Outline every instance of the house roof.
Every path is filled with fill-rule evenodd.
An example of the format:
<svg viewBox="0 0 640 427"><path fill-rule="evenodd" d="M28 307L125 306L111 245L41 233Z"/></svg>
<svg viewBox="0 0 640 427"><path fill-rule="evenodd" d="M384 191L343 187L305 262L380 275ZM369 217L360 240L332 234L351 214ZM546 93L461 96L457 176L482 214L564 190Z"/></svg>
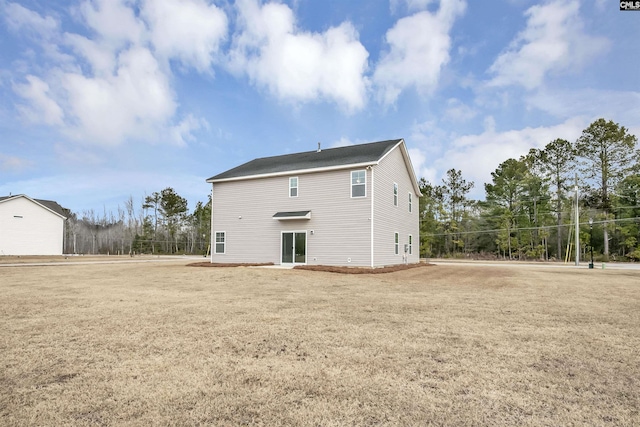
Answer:
<svg viewBox="0 0 640 427"><path fill-rule="evenodd" d="M396 139L370 143L326 149L270 157L258 158L226 171L207 179L211 183L243 179L254 177L271 176L283 173L305 171L317 169L330 169L355 165L361 165L374 164L381 160L386 154L403 141L402 139Z"/></svg>
<svg viewBox="0 0 640 427"><path fill-rule="evenodd" d="M22 194L18 194L20 195L0 196L0 203L2 203L14 199L18 198L23 197L35 203L40 205L44 208L66 219L67 215L64 208L54 201L39 199L34 199Z"/></svg>

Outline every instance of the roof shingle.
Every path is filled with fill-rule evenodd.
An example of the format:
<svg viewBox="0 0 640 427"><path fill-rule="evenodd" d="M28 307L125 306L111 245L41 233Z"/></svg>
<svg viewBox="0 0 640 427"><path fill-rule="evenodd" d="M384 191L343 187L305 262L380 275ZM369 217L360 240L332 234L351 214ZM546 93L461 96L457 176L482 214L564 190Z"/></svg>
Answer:
<svg viewBox="0 0 640 427"><path fill-rule="evenodd" d="M369 163L375 163L403 140L401 139L391 140L334 148L269 157L258 158L209 178L206 182L212 182L230 179L295 171Z"/></svg>

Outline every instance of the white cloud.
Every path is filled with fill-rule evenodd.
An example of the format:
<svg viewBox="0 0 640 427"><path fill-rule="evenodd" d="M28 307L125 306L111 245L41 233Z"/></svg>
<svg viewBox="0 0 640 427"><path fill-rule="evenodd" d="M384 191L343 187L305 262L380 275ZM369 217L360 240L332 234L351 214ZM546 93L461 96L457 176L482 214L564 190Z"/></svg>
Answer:
<svg viewBox="0 0 640 427"><path fill-rule="evenodd" d="M458 99L454 98L451 98L446 101L446 107L443 118L448 121L458 123L462 123L467 122L473 118L478 114L478 111Z"/></svg>
<svg viewBox="0 0 640 427"><path fill-rule="evenodd" d="M434 13L422 11L398 20L394 27L386 32L386 41L389 45L389 51L383 54L374 73L373 80L377 87L381 100L386 104L393 104L404 89L414 86L422 93L430 93L435 89L439 81L441 70L450 60L451 39L449 34L455 21L465 11L466 3L462 0L441 0L439 10Z"/></svg>
<svg viewBox="0 0 640 427"><path fill-rule="evenodd" d="M68 62L71 58L60 50L60 21L56 18L49 16L43 16L16 3L4 2L0 0L0 13L3 17L7 27L11 32L21 37L29 39L37 44L44 54L46 58L58 63L63 63ZM39 65L37 60L31 58L25 63L18 67L30 69ZM35 51L27 51L24 56L30 54L35 55ZM15 62L12 66L16 66Z"/></svg>
<svg viewBox="0 0 640 427"><path fill-rule="evenodd" d="M142 42L145 36L146 28L143 22L137 18L133 8L130 6L131 2L127 0L87 0L82 3L79 9L84 23L95 31L99 36L102 42L116 49L127 45L131 43L138 44Z"/></svg>
<svg viewBox="0 0 640 427"><path fill-rule="evenodd" d="M7 155L0 153L0 172L6 173L13 172L19 172L24 170L32 166L32 162L26 159L14 156ZM6 194L5 192L0 194Z"/></svg>
<svg viewBox="0 0 640 427"><path fill-rule="evenodd" d="M605 38L590 36L585 32L579 14L581 3L576 0L556 0L545 4L532 6L524 13L528 18L526 29L520 32L507 49L501 53L489 69L494 76L489 82L489 86L521 85L527 89L532 89L541 85L546 75L553 72L572 70L583 66L587 61L601 53L609 45Z"/></svg>
<svg viewBox="0 0 640 427"><path fill-rule="evenodd" d="M30 32L46 38L55 33L58 29L59 25L58 21L51 17L43 17L37 13L16 3L6 3L3 8L5 20L9 29L15 32Z"/></svg>
<svg viewBox="0 0 640 427"><path fill-rule="evenodd" d="M230 68L237 73L246 73L254 84L268 89L270 93L282 99L293 102L309 102L324 98L335 102L349 112L363 108L366 100L367 81L364 75L367 67L368 52L358 40L358 35L352 24L345 22L322 33L313 33L301 31L297 28L293 12L287 5L274 3L260 5L254 0L242 0L237 3L239 14L238 22L239 32L235 35L229 63Z"/></svg>
<svg viewBox="0 0 640 427"><path fill-rule="evenodd" d="M402 6L406 6L407 10L412 11L425 10L429 4L433 3L437 0L390 0L390 7L392 12L398 11Z"/></svg>
<svg viewBox="0 0 640 427"><path fill-rule="evenodd" d="M435 184L436 182L436 176L437 172L435 168L428 166L429 162L428 161L429 159L427 154L422 150L418 148L412 148L408 150L414 170L418 179L424 178L428 182Z"/></svg>
<svg viewBox="0 0 640 427"><path fill-rule="evenodd" d="M151 39L156 53L165 58L177 58L185 65L192 66L201 72L208 71L217 55L221 42L225 39L227 32L227 18L224 12L213 4L209 4L202 0L146 0L143 5L142 14L148 23L151 31Z"/></svg>
<svg viewBox="0 0 640 427"><path fill-rule="evenodd" d="M525 98L525 104L530 108L535 108L563 119L577 115L583 116L593 119L601 117L618 121L625 126L640 126L640 92L628 91L602 90L586 88L578 91L574 90L554 89L555 90L546 89L538 91Z"/></svg>
<svg viewBox="0 0 640 427"><path fill-rule="evenodd" d="M116 66L116 53L111 47L94 41L78 34L67 33L63 35L65 43L70 46L74 51L85 59L89 64L94 75L104 77L112 74Z"/></svg>
<svg viewBox="0 0 640 427"><path fill-rule="evenodd" d="M440 184L448 169L460 170L467 181L472 181L476 184L469 197L484 199L484 183L491 182L491 173L503 162L510 158L518 159L532 148L542 148L558 137L572 141L577 139L589 121L582 117L574 117L552 126L529 127L517 130L497 131L494 117L488 116L484 119L484 129L481 133L461 135L449 134L438 128L438 122L430 121L414 126L411 139L413 147L409 151L417 176L422 177L433 184Z"/></svg>
<svg viewBox="0 0 640 427"><path fill-rule="evenodd" d="M149 50L141 47L134 47L121 53L118 57L117 71L112 75L93 78L74 73L64 73L59 81L67 93L71 118L68 131L77 139L83 139L87 142L114 145L122 142L125 137L130 137L148 140L159 137L159 129L173 117L177 106L167 77L160 69L158 63Z"/></svg>
<svg viewBox="0 0 640 427"><path fill-rule="evenodd" d="M630 133L640 137L640 92L634 91L601 90L588 88L579 90L540 90L525 99L525 104L530 108L538 109L561 119L576 116L585 117L590 123L599 118L603 118L614 121L627 128Z"/></svg>
<svg viewBox="0 0 640 427"><path fill-rule="evenodd" d="M192 115L189 115L175 126L171 127L170 131L171 139L176 145L186 145L188 141L194 141L195 139L193 131L203 128L208 128L209 124L206 120L197 118Z"/></svg>
<svg viewBox="0 0 640 427"><path fill-rule="evenodd" d="M475 182L476 188L483 189L482 183L491 182L491 173L503 162L509 158L517 159L526 154L532 148L542 148L557 138L562 138L571 141L575 140L581 133L586 124L585 120L581 118L573 118L554 126L530 128L500 132L495 132L495 121L490 117L485 122L485 129L483 133L474 135L466 135L455 138L444 153L436 162L437 169L444 175L444 171L453 168L461 170L466 179Z"/></svg>
<svg viewBox="0 0 640 427"><path fill-rule="evenodd" d="M177 59L185 66L204 72L209 68L226 33L226 16L220 9L201 0L190 0L178 8L175 1L158 2L151 0L140 3L123 0L87 0L76 9L76 16L91 32L87 35L63 31L55 19L43 16L19 5L9 4L5 8L11 16L7 18L17 30L42 25L40 45L46 53L53 40L61 46L71 49L72 54L49 55L53 61L44 72L29 71L28 67L16 73L25 76L14 79L13 91L25 101L18 109L27 120L52 126L62 133L86 144L114 146L129 140L162 141L182 145L193 140L195 130L208 127L205 121L188 114L179 116L177 96L172 87L171 59ZM142 19L149 18L149 27Z"/></svg>
<svg viewBox="0 0 640 427"><path fill-rule="evenodd" d="M63 168L77 171L80 167L84 170L90 170L95 171L97 167L102 167L106 164L110 163L110 161L102 150L97 150L91 146L72 146L61 142L53 143L53 150L55 154L55 163Z"/></svg>
<svg viewBox="0 0 640 427"><path fill-rule="evenodd" d="M42 122L49 125L62 125L64 113L62 109L52 97L49 85L38 77L29 74L26 78L27 82L19 84L14 84L13 88L16 93L28 102L28 104L18 106L18 108L24 118L30 122L37 123Z"/></svg>

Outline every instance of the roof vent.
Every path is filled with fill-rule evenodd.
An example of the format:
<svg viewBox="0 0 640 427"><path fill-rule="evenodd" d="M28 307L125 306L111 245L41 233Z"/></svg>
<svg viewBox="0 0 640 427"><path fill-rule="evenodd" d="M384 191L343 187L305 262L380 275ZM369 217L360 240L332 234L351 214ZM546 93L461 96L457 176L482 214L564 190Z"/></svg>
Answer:
<svg viewBox="0 0 640 427"><path fill-rule="evenodd" d="M319 141L318 144L317 152L321 152L321 144Z"/></svg>

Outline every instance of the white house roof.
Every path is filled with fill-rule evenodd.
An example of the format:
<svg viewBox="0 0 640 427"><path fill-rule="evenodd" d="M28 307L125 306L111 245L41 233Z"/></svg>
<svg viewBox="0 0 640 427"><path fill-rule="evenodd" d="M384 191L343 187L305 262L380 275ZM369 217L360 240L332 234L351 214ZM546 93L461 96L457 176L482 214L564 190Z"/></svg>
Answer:
<svg viewBox="0 0 640 427"><path fill-rule="evenodd" d="M30 201L59 216L66 220L67 214L64 208L54 201L38 199L34 199L22 194L18 194L20 195L0 196L0 203L2 203L19 198L24 198Z"/></svg>

